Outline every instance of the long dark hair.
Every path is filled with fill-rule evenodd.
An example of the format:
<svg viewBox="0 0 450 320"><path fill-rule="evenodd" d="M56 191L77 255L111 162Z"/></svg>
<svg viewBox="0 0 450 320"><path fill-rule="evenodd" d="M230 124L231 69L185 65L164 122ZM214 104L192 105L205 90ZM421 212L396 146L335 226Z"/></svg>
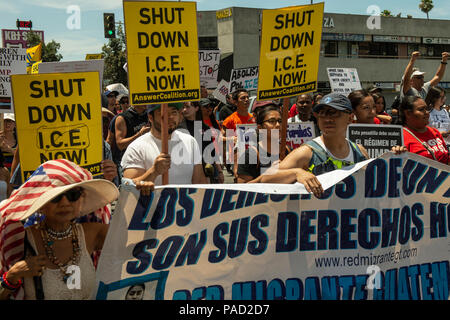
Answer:
<svg viewBox="0 0 450 320"><path fill-rule="evenodd" d="M281 115L281 111L279 107L274 105L269 105L265 107L261 109L263 110L258 111L257 115L256 122L258 125L262 125L264 121L265 116L271 111L276 111L280 113Z"/></svg>
<svg viewBox="0 0 450 320"><path fill-rule="evenodd" d="M434 107L434 106L437 100L440 99L441 93L443 92L445 93L444 89L438 86L433 86L435 87L430 87L426 97L425 100L427 106L435 108Z"/></svg>
<svg viewBox="0 0 450 320"><path fill-rule="evenodd" d="M378 93L374 93L370 95L372 95L372 97L373 97L375 104L378 99L382 98L383 102L383 104L384 106L382 111L385 111L386 107L386 101L384 96Z"/></svg>
<svg viewBox="0 0 450 320"><path fill-rule="evenodd" d="M408 110L413 111L414 108L414 104L417 100L422 99L420 96L404 96L401 102L399 110L400 120L403 125L406 125L406 121L405 112L406 111Z"/></svg>
<svg viewBox="0 0 450 320"><path fill-rule="evenodd" d="M363 99L369 96L371 96L368 92L367 90L363 89L359 90L356 90L351 92L348 96L348 98L351 102L353 110L355 110L361 103Z"/></svg>

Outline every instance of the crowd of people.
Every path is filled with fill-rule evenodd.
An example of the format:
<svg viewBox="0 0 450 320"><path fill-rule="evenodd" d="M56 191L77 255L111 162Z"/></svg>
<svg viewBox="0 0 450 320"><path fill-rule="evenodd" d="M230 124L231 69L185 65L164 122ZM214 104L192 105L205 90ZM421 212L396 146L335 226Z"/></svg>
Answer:
<svg viewBox="0 0 450 320"><path fill-rule="evenodd" d="M324 191L316 176L368 159L369 155L363 146L347 139L347 126L353 123L374 124L403 124L404 145L392 148L395 153L409 151L448 165L450 123L449 110L445 103L445 90L437 86L444 75L448 54L444 52L436 75L429 81L424 83L424 73L413 67L420 53L414 51L403 75L398 101L389 111L382 90L376 87L353 91L347 96L336 93L300 94L289 110L289 123L313 122L317 137L294 149L280 145L280 130L283 124L283 110L279 101L256 101L250 110L250 99L248 90L238 89L227 96L226 103L221 103L202 86L200 101L168 103L168 152L163 152L161 105L130 105L128 95L110 89L102 93L103 136L104 148L102 165L103 175L95 180L87 170L67 160L51 160L41 165L26 182L21 181L14 114L4 114L3 129L0 133L0 183L3 200L0 204L0 232L0 299L84 299L90 297L94 282L96 255L103 245L111 216L107 206L118 198L118 187L123 179L130 179L144 195L150 194L156 185L162 185L162 176L167 174L170 184L195 184L224 183L224 170L228 171L237 183L303 183L307 191L319 197ZM239 153L237 126L243 124L256 124L256 141ZM82 290L67 289L68 266L74 264L83 269ZM284 157L280 158L282 149Z"/></svg>

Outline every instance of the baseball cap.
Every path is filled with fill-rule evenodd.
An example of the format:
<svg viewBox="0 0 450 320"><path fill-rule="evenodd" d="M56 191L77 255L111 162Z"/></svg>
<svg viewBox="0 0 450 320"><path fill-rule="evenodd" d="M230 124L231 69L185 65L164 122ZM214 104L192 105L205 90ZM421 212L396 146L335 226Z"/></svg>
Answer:
<svg viewBox="0 0 450 320"><path fill-rule="evenodd" d="M105 92L106 97L107 96L111 94L111 93L115 95L117 98L118 93L119 95L118 91L113 90L113 91L108 90L106 91Z"/></svg>
<svg viewBox="0 0 450 320"><path fill-rule="evenodd" d="M4 113L4 120L8 120L15 121L15 114L13 113Z"/></svg>
<svg viewBox="0 0 450 320"><path fill-rule="evenodd" d="M427 72L422 72L418 70L417 70L413 72L411 76L411 77L422 76Z"/></svg>
<svg viewBox="0 0 450 320"><path fill-rule="evenodd" d="M200 107L206 107L213 104L213 102L208 98L201 98L199 102Z"/></svg>
<svg viewBox="0 0 450 320"><path fill-rule="evenodd" d="M326 95L325 95L313 109L314 112L318 112L322 107L327 106L331 107L337 110L344 111L348 111L352 112L353 111L351 102L350 101L346 96L338 93L331 93Z"/></svg>
<svg viewBox="0 0 450 320"><path fill-rule="evenodd" d="M271 100L261 101L257 100L253 105L251 111L253 112L258 108L260 108L271 105L278 106L275 102Z"/></svg>
<svg viewBox="0 0 450 320"><path fill-rule="evenodd" d="M367 90L370 93L382 92L382 89L375 85L370 86Z"/></svg>
<svg viewBox="0 0 450 320"><path fill-rule="evenodd" d="M147 106L147 111L148 113L153 111L161 107L161 104L152 104ZM179 110L183 108L183 103L179 103L181 102L177 103L168 103L169 108L170 107L173 107Z"/></svg>

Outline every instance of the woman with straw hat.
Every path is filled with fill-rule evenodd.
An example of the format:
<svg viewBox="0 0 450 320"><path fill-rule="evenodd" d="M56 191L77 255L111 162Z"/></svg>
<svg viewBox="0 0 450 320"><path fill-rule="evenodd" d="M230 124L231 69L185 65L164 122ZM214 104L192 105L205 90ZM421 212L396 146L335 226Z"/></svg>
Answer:
<svg viewBox="0 0 450 320"><path fill-rule="evenodd" d="M104 179L94 179L88 171L67 160L59 159L49 161L41 165L23 185L12 193L10 198L0 203L0 262L1 266L0 289L0 299L47 299L51 300L62 299L89 299L95 284L95 269L90 256L93 251L102 249L109 225L100 223L76 223L75 219L101 208L118 198L119 192L114 184ZM24 228L21 222L36 212L42 213L45 218L40 223ZM69 285L70 277L74 269L79 267L80 285L75 287ZM136 182L142 188L152 189L153 184Z"/></svg>

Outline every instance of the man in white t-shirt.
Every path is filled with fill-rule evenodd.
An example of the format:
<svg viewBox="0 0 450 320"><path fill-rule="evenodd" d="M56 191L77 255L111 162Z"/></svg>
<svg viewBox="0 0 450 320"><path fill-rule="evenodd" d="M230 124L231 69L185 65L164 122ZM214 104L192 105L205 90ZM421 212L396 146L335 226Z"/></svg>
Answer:
<svg viewBox="0 0 450 320"><path fill-rule="evenodd" d="M446 52L442 52L442 58L439 66L433 78L429 81L425 83L424 80L424 76L425 72L422 72L415 68L414 67L415 62L420 55L420 52L416 51L412 52L410 60L404 72L401 83L400 90L400 98L403 99L403 97L408 95L419 96L424 100L425 100L427 94L430 86L436 86L440 82L444 75L446 69L447 61L449 54Z"/></svg>
<svg viewBox="0 0 450 320"><path fill-rule="evenodd" d="M157 185L162 185L162 180L161 176L168 171L169 180L169 184L199 184L208 183L202 168L202 158L200 149L195 139L191 136L176 129L181 121L181 113L182 103L170 103L168 109L168 154L162 153L161 134L161 110L160 105L151 105L148 110L148 117L151 124L151 130L135 140L129 145L124 154L122 159L123 177L140 181L150 181Z"/></svg>

